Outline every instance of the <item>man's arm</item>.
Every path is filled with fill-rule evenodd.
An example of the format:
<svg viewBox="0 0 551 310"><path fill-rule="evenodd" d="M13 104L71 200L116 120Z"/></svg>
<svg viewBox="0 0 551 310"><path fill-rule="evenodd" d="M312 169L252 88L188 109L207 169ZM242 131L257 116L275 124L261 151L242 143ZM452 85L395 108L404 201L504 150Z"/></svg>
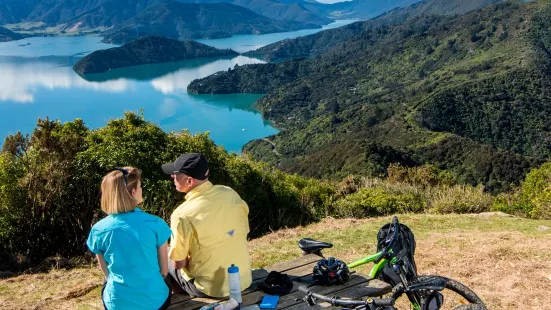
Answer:
<svg viewBox="0 0 551 310"><path fill-rule="evenodd" d="M191 245L191 241L193 237L193 229L191 225L187 219L183 218L172 218L171 221L172 236L170 246L169 257L174 263L175 269L180 269L187 268L189 261L189 253Z"/></svg>
<svg viewBox="0 0 551 310"><path fill-rule="evenodd" d="M174 260L174 265L175 269L180 269L187 268L188 264L188 259L183 259L185 260L175 261Z"/></svg>

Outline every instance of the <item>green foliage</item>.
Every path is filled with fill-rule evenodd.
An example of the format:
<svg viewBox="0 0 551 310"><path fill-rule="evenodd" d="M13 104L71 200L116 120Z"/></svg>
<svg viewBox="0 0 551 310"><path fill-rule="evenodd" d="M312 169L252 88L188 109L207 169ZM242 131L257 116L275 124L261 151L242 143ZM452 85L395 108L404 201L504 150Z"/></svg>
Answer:
<svg viewBox="0 0 551 310"><path fill-rule="evenodd" d="M388 168L388 180L391 182L402 183L406 183L425 188L446 185L451 185L456 183L456 181L451 173L447 171L441 170L432 165L429 164L418 167L407 167L397 164L391 164Z"/></svg>
<svg viewBox="0 0 551 310"><path fill-rule="evenodd" d="M527 215L533 218L538 218L551 219L551 163L546 163L537 169L533 169L527 176L520 189L520 205L527 211Z"/></svg>
<svg viewBox="0 0 551 310"><path fill-rule="evenodd" d="M519 188L512 192L499 195L496 199L492 208L495 210L536 219L551 219L551 163L548 162L535 169L533 169L529 172Z"/></svg>
<svg viewBox="0 0 551 310"><path fill-rule="evenodd" d="M335 204L335 211L338 216L360 218L365 217L394 214L397 213L418 212L424 209L425 205L421 197L417 194L410 192L404 192L386 189L379 187L367 187L361 189L357 192L349 195L339 200Z"/></svg>

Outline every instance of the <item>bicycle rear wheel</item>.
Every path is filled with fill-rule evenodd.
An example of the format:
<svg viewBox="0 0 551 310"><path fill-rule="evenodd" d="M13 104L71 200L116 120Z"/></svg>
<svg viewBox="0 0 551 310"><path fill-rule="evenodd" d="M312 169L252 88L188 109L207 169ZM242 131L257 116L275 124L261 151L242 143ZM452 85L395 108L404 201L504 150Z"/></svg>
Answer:
<svg viewBox="0 0 551 310"><path fill-rule="evenodd" d="M426 276L419 276L418 279L414 284L430 284L432 283L444 286L443 290L438 292L444 296L442 307L438 310L487 310L487 309L482 300L471 289L457 281L445 277L430 275ZM402 296L405 292L403 285L399 284L393 288L392 297L396 299ZM427 290L416 292L419 294L429 294L434 291Z"/></svg>

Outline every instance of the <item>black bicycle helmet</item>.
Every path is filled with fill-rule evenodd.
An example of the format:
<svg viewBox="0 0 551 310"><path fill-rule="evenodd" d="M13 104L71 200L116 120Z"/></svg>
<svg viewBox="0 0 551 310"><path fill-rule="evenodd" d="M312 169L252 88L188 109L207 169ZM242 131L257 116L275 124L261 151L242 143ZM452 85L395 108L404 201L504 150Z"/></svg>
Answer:
<svg viewBox="0 0 551 310"><path fill-rule="evenodd" d="M350 274L349 270L347 266L344 262L333 257L322 259L314 266L313 271L313 277L315 282L321 285L327 285L342 284L349 280Z"/></svg>
<svg viewBox="0 0 551 310"><path fill-rule="evenodd" d="M265 292L271 295L276 295L281 296L287 294L291 291L293 287L293 283L289 276L285 274L275 271L271 271L268 275L264 280L264 281L259 284L260 288Z"/></svg>

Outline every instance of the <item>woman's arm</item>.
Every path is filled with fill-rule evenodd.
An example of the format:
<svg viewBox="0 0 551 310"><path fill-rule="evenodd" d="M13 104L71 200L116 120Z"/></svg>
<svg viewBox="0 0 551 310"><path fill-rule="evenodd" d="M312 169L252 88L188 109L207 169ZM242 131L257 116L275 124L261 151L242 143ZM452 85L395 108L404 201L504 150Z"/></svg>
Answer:
<svg viewBox="0 0 551 310"><path fill-rule="evenodd" d="M105 280L107 280L109 272L107 268L107 264L105 260L103 255L99 254L96 254L97 260L98 260L98 264L104 275Z"/></svg>
<svg viewBox="0 0 551 310"><path fill-rule="evenodd" d="M163 277L166 277L168 273L168 245L166 241L162 246L158 247L158 259L161 273Z"/></svg>

